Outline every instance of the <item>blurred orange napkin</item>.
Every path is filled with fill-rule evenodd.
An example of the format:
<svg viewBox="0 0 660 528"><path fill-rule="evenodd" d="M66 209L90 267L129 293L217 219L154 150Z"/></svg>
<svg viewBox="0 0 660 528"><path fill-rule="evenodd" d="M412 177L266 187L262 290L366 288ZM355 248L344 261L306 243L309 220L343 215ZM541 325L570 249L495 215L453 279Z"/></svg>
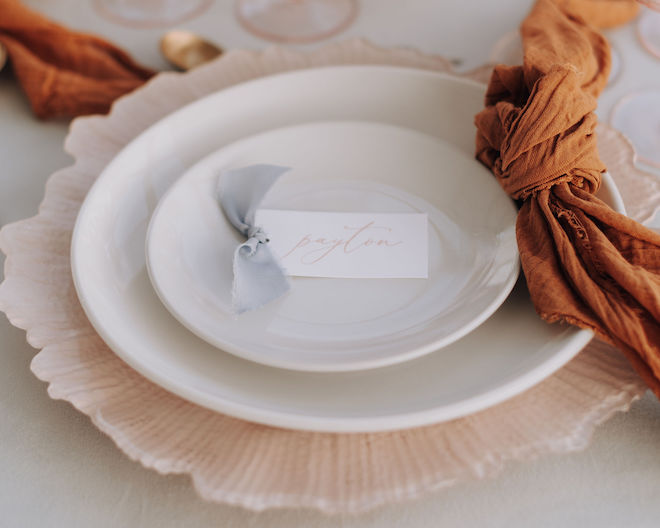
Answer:
<svg viewBox="0 0 660 528"><path fill-rule="evenodd" d="M18 80L30 101L34 113L41 118L74 116L97 113L106 113L116 98L135 89L155 73L137 64L124 52L106 41L91 35L71 31L26 8L17 0L0 0L0 42L6 46L11 65Z"/></svg>
<svg viewBox="0 0 660 528"><path fill-rule="evenodd" d="M628 22L637 16L640 7L636 0L557 0L558 5L566 12L583 19L593 26L603 29L612 28Z"/></svg>
<svg viewBox="0 0 660 528"><path fill-rule="evenodd" d="M660 236L612 209L594 196L605 168L598 154L595 131L597 120L594 114L598 96L606 84L610 67L609 46L604 37L560 1L538 0L521 27L524 51L524 66L497 66L493 72L486 96L486 108L476 116L477 133L476 152L478 159L491 169L506 192L522 202L516 228L523 269L532 299L540 316L551 323L559 321L589 329L621 349L654 392L660 394Z"/></svg>

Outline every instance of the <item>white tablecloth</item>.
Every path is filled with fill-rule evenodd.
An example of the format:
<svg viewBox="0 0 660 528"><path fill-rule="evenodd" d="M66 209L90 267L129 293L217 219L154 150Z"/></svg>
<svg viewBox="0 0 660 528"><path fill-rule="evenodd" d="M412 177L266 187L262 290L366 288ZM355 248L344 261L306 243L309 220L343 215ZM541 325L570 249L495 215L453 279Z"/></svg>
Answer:
<svg viewBox="0 0 660 528"><path fill-rule="evenodd" d="M82 415L65 402L49 400L45 385L33 376L28 368L35 351L26 344L24 333L0 317L0 526L15 527L41 526L98 527L204 526L281 528L342 526L349 527L429 526L660 527L660 403L649 395L598 429L588 450L568 456L550 456L528 464L509 464L497 479L461 484L415 503L386 506L364 516L329 517L310 511L275 511L258 514L231 507L207 503L197 497L187 476L163 477L129 460ZM378 44L414 46L426 52L462 59L466 69L486 62L490 48L504 33L517 27L530 5L531 1L465 2L458 0L361 0L361 12L355 24L337 39L362 35ZM0 225L35 214L47 176L71 161L62 149L67 122L37 122L9 72L0 73ZM87 3L79 0L32 0L28 4L75 28L100 34L124 46L139 60L155 68L166 68L156 45L162 30L134 30L102 20ZM599 114L605 120L615 101L635 88L660 87L660 61L645 53L637 41L632 24L607 34L625 59L622 77L601 96ZM217 0L209 12L181 26L203 33L228 48L263 48L267 44L242 30L232 15L233 0Z"/></svg>

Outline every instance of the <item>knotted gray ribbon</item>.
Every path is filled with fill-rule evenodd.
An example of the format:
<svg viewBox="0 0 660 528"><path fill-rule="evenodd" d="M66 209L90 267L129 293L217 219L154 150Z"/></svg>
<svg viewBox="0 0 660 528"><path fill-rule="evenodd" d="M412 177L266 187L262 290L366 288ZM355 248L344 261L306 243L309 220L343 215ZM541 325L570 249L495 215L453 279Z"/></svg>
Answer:
<svg viewBox="0 0 660 528"><path fill-rule="evenodd" d="M233 275L232 299L235 310L239 313L255 309L276 299L288 291L290 287L287 277L277 258L269 248L267 234L258 226L254 225L255 212L266 193L281 175L291 169L274 165L260 164L237 169L221 170L217 188L219 202L227 219L247 240L235 250L233 258Z"/></svg>

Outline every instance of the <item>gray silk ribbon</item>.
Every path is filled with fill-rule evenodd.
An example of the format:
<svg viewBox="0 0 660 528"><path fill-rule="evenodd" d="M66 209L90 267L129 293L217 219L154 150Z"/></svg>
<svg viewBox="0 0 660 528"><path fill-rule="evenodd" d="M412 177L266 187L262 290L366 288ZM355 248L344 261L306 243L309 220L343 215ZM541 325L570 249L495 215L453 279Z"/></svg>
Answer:
<svg viewBox="0 0 660 528"><path fill-rule="evenodd" d="M237 314L258 308L280 297L290 289L289 281L279 261L269 248L267 235L261 227L254 224L255 213L264 196L281 175L290 170L289 168L264 164L259 164L240 168L221 171L217 188L219 202L226 217L236 230L247 238L247 241L238 246L233 255L233 273L232 302Z"/></svg>

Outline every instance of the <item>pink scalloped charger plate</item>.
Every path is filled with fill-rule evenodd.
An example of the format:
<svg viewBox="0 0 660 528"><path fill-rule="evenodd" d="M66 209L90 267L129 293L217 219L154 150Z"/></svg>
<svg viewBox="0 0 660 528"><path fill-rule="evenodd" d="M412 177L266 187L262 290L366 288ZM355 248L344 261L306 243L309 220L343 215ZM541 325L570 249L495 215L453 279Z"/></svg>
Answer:
<svg viewBox="0 0 660 528"><path fill-rule="evenodd" d="M184 74L160 74L143 88L117 102L108 116L76 119L64 146L77 163L52 175L37 216L5 226L0 231L0 247L6 255L5 279L0 286L0 307L15 326L26 329L28 342L40 350L31 363L32 372L47 383L50 397L66 400L87 416L131 458L161 473L189 473L197 491L206 499L260 510L272 507L309 507L332 513L361 512L386 503L413 499L464 480L495 476L509 460L530 460L545 454L571 452L588 446L594 428L618 411L624 411L646 388L619 352L595 340L556 373L517 396L484 411L433 426L382 433L350 434L318 433L268 427L230 417L184 400L146 379L114 354L89 324L73 288L68 248L76 216L88 189L119 150L146 128L184 105L203 96L256 77L313 66L351 64L387 64L437 71L450 71L450 63L439 56L427 56L410 49L383 49L357 39L307 53L275 47L262 52L230 51L219 60ZM660 185L654 176L635 168L633 146L613 129L602 124L598 130L599 147L632 217L641 222L654 217L660 203ZM482 81L488 77L488 68L480 68L469 75ZM442 383L446 376L441 370L426 374ZM518 286L513 293L524 298L524 289ZM469 153L471 142L460 147Z"/></svg>

